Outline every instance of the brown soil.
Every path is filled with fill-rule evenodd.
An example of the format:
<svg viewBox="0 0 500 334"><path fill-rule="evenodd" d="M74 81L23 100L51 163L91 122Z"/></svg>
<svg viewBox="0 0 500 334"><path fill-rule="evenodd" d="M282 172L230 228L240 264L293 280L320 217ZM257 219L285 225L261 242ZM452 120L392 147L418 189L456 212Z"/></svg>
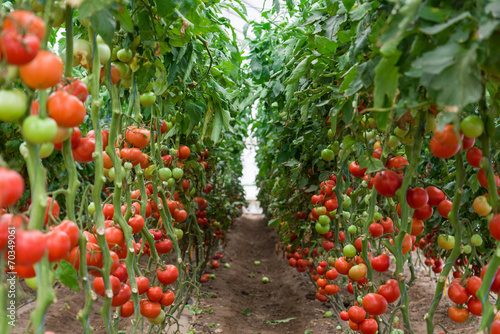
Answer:
<svg viewBox="0 0 500 334"><path fill-rule="evenodd" d="M337 316L325 318L323 313L331 309L328 304L314 300L314 290L306 274L301 274L289 266L281 254L277 256L275 246L279 239L275 232L267 226L267 221L261 215L245 215L236 221L229 234L224 256L221 260L221 267L214 272L217 280L210 280L203 286L203 290L212 296L200 299L199 306L206 311L196 316L191 324L197 333L260 334L280 333L302 334L309 330L311 334L329 333L334 334L344 333L348 324L340 321ZM46 318L46 330L61 334L70 334L83 333L81 325L76 318L77 313L84 305L85 297L83 292L75 292L63 286L56 285L57 301L50 306ZM430 305L434 294L435 279L429 277L425 267L417 270L418 278L409 290L411 324L416 334L426 333L424 316ZM467 324L455 324L447 317L447 310L451 303L447 297L443 297L434 319L448 330L448 333L459 334L476 333L478 324L477 318ZM19 292L24 304L18 311L18 322L12 333L24 333L29 323L29 315L35 305L33 293L22 281ZM102 299L98 298L94 304L89 323L94 329L94 333L99 334L107 332L98 310L102 305ZM128 321L124 321L119 328L128 333ZM345 287L341 287L341 293L346 301L349 297ZM270 284L262 284L263 276L270 278ZM340 331L334 330L339 323L344 329ZM261 266L254 266L254 260L260 260ZM224 262L231 264L229 269L223 267ZM443 332L437 326L434 333ZM278 322L288 318L288 322ZM183 334L188 329L181 329Z"/></svg>
<svg viewBox="0 0 500 334"><path fill-rule="evenodd" d="M329 318L324 317L325 311L332 310L328 304L314 300L314 291L306 273L301 274L289 266L281 254L277 256L275 246L279 239L274 231L267 226L267 222L262 215L244 215L234 223L228 235L228 241L221 263L230 263L230 269L222 267L213 272L216 276L216 280L210 280L202 287L211 297L203 298L199 303L204 312L196 316L192 324L197 333L209 334L220 333L256 334L285 333L302 334L309 330L311 334L328 333L344 333L348 325L336 316ZM429 277L425 268L417 272L418 277L409 290L410 300L410 316L412 328L416 334L426 333L425 313L429 308L434 294L435 279ZM442 325L451 333L469 334L477 332L477 319L467 324L454 324L447 315L448 307L453 304L444 296L435 315L434 322ZM345 287L341 287L341 293L347 301L349 297ZM270 278L270 284L262 284L263 276ZM283 324L275 321L295 318ZM261 266L254 266L254 260L260 260ZM342 325L342 330L336 331L336 325ZM442 328L436 327L435 333L440 333Z"/></svg>

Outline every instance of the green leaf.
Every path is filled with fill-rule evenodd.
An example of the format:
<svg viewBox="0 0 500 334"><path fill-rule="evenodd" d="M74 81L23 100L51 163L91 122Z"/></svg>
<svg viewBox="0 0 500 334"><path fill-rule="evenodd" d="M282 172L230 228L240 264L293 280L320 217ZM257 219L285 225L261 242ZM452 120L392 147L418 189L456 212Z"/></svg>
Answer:
<svg viewBox="0 0 500 334"><path fill-rule="evenodd" d="M115 0L101 0L97 1L93 0L86 0L81 3L81 4L78 9L78 15L80 19L83 19L88 18L96 14L116 2Z"/></svg>
<svg viewBox="0 0 500 334"><path fill-rule="evenodd" d="M486 13L488 13L492 15L492 16L496 18L500 18L500 2L498 1L494 1L490 3L485 7L485 8Z"/></svg>
<svg viewBox="0 0 500 334"><path fill-rule="evenodd" d="M471 18L471 16L469 12L465 12L449 20L445 23L440 24L428 27L423 27L419 29L424 33L429 35L433 35L438 33L442 31L460 21L466 18Z"/></svg>
<svg viewBox="0 0 500 334"><path fill-rule="evenodd" d="M332 41L327 38L322 36L316 35L315 38L315 44L318 51L322 54L334 54L336 49L339 45L334 41Z"/></svg>
<svg viewBox="0 0 500 334"><path fill-rule="evenodd" d="M375 69L375 77L374 100L374 108L382 108L387 105L392 106L397 90L399 77L398 68L396 64L400 56L394 56L392 57L386 57L382 58L378 64Z"/></svg>
<svg viewBox="0 0 500 334"><path fill-rule="evenodd" d="M79 291L79 285L77 276L77 272L73 266L68 262L62 259L58 264L58 266L55 272L55 278L60 279L61 283L75 291Z"/></svg>
<svg viewBox="0 0 500 334"><path fill-rule="evenodd" d="M356 65L352 67L343 75L343 79L344 79L339 89L339 92L344 92L349 86L354 79L358 76L357 71L357 65Z"/></svg>
<svg viewBox="0 0 500 334"><path fill-rule="evenodd" d="M342 2L344 6L347 11L351 10L351 9L355 3L355 0L342 0Z"/></svg>
<svg viewBox="0 0 500 334"><path fill-rule="evenodd" d="M298 81L306 72L312 60L312 56L308 56L300 62L294 70L291 75L283 84L286 85L290 85Z"/></svg>
<svg viewBox="0 0 500 334"><path fill-rule="evenodd" d="M438 91L437 99L438 103L450 106L456 106L460 108L477 101L482 97L483 89L481 81L481 73L476 60L476 48L470 48L467 50L464 49L462 54L456 61L454 65L447 68L432 80L431 89Z"/></svg>
<svg viewBox="0 0 500 334"><path fill-rule="evenodd" d="M301 106L301 117L304 122L307 118L309 112L309 108L311 103L309 99L308 101Z"/></svg>
<svg viewBox="0 0 500 334"><path fill-rule="evenodd" d="M223 108L221 113L223 124L225 129L229 128L231 119L231 116L229 111Z"/></svg>
<svg viewBox="0 0 500 334"><path fill-rule="evenodd" d="M368 168L367 169L366 173L370 173L377 172L383 169L385 167L384 166L383 162L379 159L377 159L372 156L365 156L360 159L359 166L361 169L366 168Z"/></svg>
<svg viewBox="0 0 500 334"><path fill-rule="evenodd" d="M422 6L419 12L419 16L424 19L438 23L444 22L451 14L453 12L449 9L440 8L428 6Z"/></svg>
<svg viewBox="0 0 500 334"><path fill-rule="evenodd" d="M90 19L90 23L95 30L97 34L99 34L107 45L111 46L113 42L114 33L116 28L116 23L113 15L110 9L106 9L94 15Z"/></svg>
<svg viewBox="0 0 500 334"><path fill-rule="evenodd" d="M362 19L368 12L371 9L372 5L370 2L367 2L357 6L350 10L349 14L352 21L358 21Z"/></svg>
<svg viewBox="0 0 500 334"><path fill-rule="evenodd" d="M444 45L438 46L435 50L424 53L423 55L412 63L412 67L422 72L433 74L439 74L445 69L450 66L454 63L456 58L464 49L457 43L452 42Z"/></svg>
<svg viewBox="0 0 500 334"><path fill-rule="evenodd" d="M280 0L273 0L273 6L274 10L278 13L280 12Z"/></svg>
<svg viewBox="0 0 500 334"><path fill-rule="evenodd" d="M223 126L223 122L221 114L221 109L217 108L214 114L213 126L212 129L211 138L214 143L216 143L219 141L221 133L222 133Z"/></svg>
<svg viewBox="0 0 500 334"><path fill-rule="evenodd" d="M256 79L260 79L260 78L262 74L262 65L261 61L257 58L253 57L250 63L250 65L252 72Z"/></svg>
<svg viewBox="0 0 500 334"><path fill-rule="evenodd" d="M121 11L119 10L115 10L114 13L115 18L121 23L121 28L122 28L127 32L133 33L134 29L134 26L132 18L129 10L127 6L122 6Z"/></svg>

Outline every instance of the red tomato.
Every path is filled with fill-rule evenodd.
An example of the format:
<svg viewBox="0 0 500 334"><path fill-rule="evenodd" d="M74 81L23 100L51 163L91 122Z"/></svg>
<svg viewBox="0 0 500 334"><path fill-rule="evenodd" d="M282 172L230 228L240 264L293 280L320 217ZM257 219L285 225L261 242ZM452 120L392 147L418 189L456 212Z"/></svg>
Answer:
<svg viewBox="0 0 500 334"><path fill-rule="evenodd" d="M374 186L377 192L381 195L385 197L394 197L396 190L398 190L401 185L401 180L396 173L391 171L387 170L386 171L380 172L376 174L374 182Z"/></svg>
<svg viewBox="0 0 500 334"><path fill-rule="evenodd" d="M363 334L375 334L378 330L378 324L376 320L374 319L367 319L360 323L359 326L359 331Z"/></svg>
<svg viewBox="0 0 500 334"><path fill-rule="evenodd" d="M22 266L31 266L35 264L40 261L45 253L46 249L46 240L45 236L41 231L35 230L16 230L15 237L15 263Z"/></svg>
<svg viewBox="0 0 500 334"><path fill-rule="evenodd" d="M174 265L168 264L164 269L160 268L157 269L157 275L158 279L162 284L166 285L174 283L177 279L178 279L179 275L178 269Z"/></svg>
<svg viewBox="0 0 500 334"><path fill-rule="evenodd" d="M448 312L449 317L455 322L459 323L463 323L469 319L469 311L465 308L459 308L456 306L451 306Z"/></svg>
<svg viewBox="0 0 500 334"><path fill-rule="evenodd" d="M37 36L39 40L43 40L45 33L46 29L44 21L33 13L33 12L25 10L15 10L6 16L3 22L2 29L14 28L18 31L29 35L33 35Z"/></svg>
<svg viewBox="0 0 500 334"><path fill-rule="evenodd" d="M46 243L48 252L48 256L49 262L57 262L65 257L68 253L71 248L71 241L68 235L64 232L60 230L55 230L46 234Z"/></svg>
<svg viewBox="0 0 500 334"><path fill-rule="evenodd" d="M466 303L469 298L469 295L465 287L464 287L459 284L454 284L450 286L448 290L448 295L450 299L451 300L455 303L458 304L462 304Z"/></svg>
<svg viewBox="0 0 500 334"><path fill-rule="evenodd" d="M446 199L446 196L443 191L438 188L434 186L430 186L426 188L429 197L428 204L435 206L439 204L442 201Z"/></svg>
<svg viewBox="0 0 500 334"><path fill-rule="evenodd" d="M394 279L389 279L385 284L380 286L378 290L378 293L384 297L387 301L389 303L393 303L399 298L401 293L400 292L398 282Z"/></svg>
<svg viewBox="0 0 500 334"><path fill-rule="evenodd" d="M474 167L479 168L479 164L482 157L482 150L476 147L473 147L469 149L466 154L466 158L469 164Z"/></svg>
<svg viewBox="0 0 500 334"><path fill-rule="evenodd" d="M145 224L144 218L141 215L137 214L136 215L130 218L128 222L128 225L132 227L132 233L135 234L139 233L143 228Z"/></svg>
<svg viewBox="0 0 500 334"><path fill-rule="evenodd" d="M8 64L15 65L25 65L32 61L36 56L40 49L40 39L34 35L22 35L14 28L7 28L2 31L0 35L0 57L6 59Z"/></svg>
<svg viewBox="0 0 500 334"><path fill-rule="evenodd" d="M432 206L428 203L424 204L421 208L415 210L414 213L413 217L420 220L424 220L428 219L432 216L433 212L433 210Z"/></svg>
<svg viewBox="0 0 500 334"><path fill-rule="evenodd" d="M368 293L363 299L363 309L368 313L372 315L380 315L385 313L387 308L387 300L381 295L373 293Z"/></svg>
<svg viewBox="0 0 500 334"><path fill-rule="evenodd" d="M357 324L358 324L364 321L366 317L366 312L363 308L356 306L352 306L348 311L349 320Z"/></svg>
<svg viewBox="0 0 500 334"><path fill-rule="evenodd" d="M371 265L374 270L380 272L384 272L388 270L390 266L390 257L386 254L382 254L373 258L371 261Z"/></svg>
<svg viewBox="0 0 500 334"><path fill-rule="evenodd" d="M179 159L184 160L188 159L190 155L191 152L188 146L184 145L180 145L179 147L178 154Z"/></svg>
<svg viewBox="0 0 500 334"><path fill-rule="evenodd" d="M1 188L0 197L0 208L10 206L16 203L21 197L23 193L25 188L24 181L21 175L15 171L7 169L0 167L0 190Z"/></svg>
<svg viewBox="0 0 500 334"><path fill-rule="evenodd" d="M86 111L82 101L75 96L63 90L59 90L50 95L47 101L47 109L48 115L56 121L59 126L67 128L76 127L82 124L86 115Z"/></svg>
<svg viewBox="0 0 500 334"><path fill-rule="evenodd" d="M165 292L159 302L160 302L161 305L165 306L169 306L173 304L175 300L175 296L173 292L172 291L169 291Z"/></svg>
<svg viewBox="0 0 500 334"><path fill-rule="evenodd" d="M63 64L61 60L57 55L45 50L40 50L32 61L25 65L20 66L19 71L20 77L26 84L28 86L33 89L43 90L54 86L59 82L64 70Z"/></svg>
<svg viewBox="0 0 500 334"><path fill-rule="evenodd" d="M151 136L149 130L135 126L129 126L126 130L126 137L127 141L135 147L140 149L144 148L149 144Z"/></svg>
<svg viewBox="0 0 500 334"><path fill-rule="evenodd" d="M428 194L425 189L424 189L420 187L417 187L412 189L408 189L406 196L406 200L409 206L414 209L418 209L424 206L428 202L429 198Z"/></svg>
<svg viewBox="0 0 500 334"><path fill-rule="evenodd" d="M91 162L93 159L92 154L94 153L95 149L95 139L93 138L88 138L84 137L86 138L81 138L79 142L77 147L72 149L73 156L76 162L77 161L83 163L87 162Z"/></svg>
<svg viewBox="0 0 500 334"><path fill-rule="evenodd" d="M446 146L441 144L437 141L435 137L432 137L430 143L430 149L434 156L444 159L449 158L453 156L460 150L461 146L460 144L453 146Z"/></svg>
<svg viewBox="0 0 500 334"><path fill-rule="evenodd" d="M94 291L99 295L104 297L106 292L106 290L104 282L102 277L96 277L93 283ZM120 282L118 278L112 275L109 276L109 281L111 289L113 296L117 296L120 291L121 286Z"/></svg>
<svg viewBox="0 0 500 334"><path fill-rule="evenodd" d="M126 318L131 316L134 314L135 308L133 302L129 300L121 307L120 314L121 317Z"/></svg>
<svg viewBox="0 0 500 334"><path fill-rule="evenodd" d="M496 239L496 240L500 240L500 214L495 214L491 220L489 224L489 231L492 237Z"/></svg>
<svg viewBox="0 0 500 334"><path fill-rule="evenodd" d="M129 286L125 284L121 284L120 287L118 294L112 298L112 300L111 305L115 307L121 306L125 304L126 302L130 300L131 296L131 290Z"/></svg>
<svg viewBox="0 0 500 334"><path fill-rule="evenodd" d="M448 218L448 215L451 210L452 206L453 203L451 201L447 200L444 200L440 202L438 206L438 211L441 216L445 218Z"/></svg>
<svg viewBox="0 0 500 334"><path fill-rule="evenodd" d="M482 279L476 276L471 276L467 281L466 286L467 292L474 297L478 298L476 294L479 289L480 288L482 283Z"/></svg>
<svg viewBox="0 0 500 334"><path fill-rule="evenodd" d="M163 292L161 287L157 286L158 287L150 287L147 291L147 296L150 301L156 302L160 301L163 296Z"/></svg>
<svg viewBox="0 0 500 334"><path fill-rule="evenodd" d="M349 165L349 170L352 175L356 177L362 178L364 176L367 169L367 168L360 169L359 165L354 161Z"/></svg>
<svg viewBox="0 0 500 334"><path fill-rule="evenodd" d="M384 229L381 224L375 222L371 224L370 223L369 229L370 235L374 238L376 238L382 236L384 232Z"/></svg>

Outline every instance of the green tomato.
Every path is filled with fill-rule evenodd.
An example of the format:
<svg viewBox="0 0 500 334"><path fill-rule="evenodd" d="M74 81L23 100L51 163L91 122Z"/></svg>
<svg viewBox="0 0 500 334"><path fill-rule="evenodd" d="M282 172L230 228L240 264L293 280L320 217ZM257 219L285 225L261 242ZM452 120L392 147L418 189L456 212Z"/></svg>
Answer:
<svg viewBox="0 0 500 334"><path fill-rule="evenodd" d="M174 231L176 235L177 240L181 240L183 238L184 234L183 230L182 229L174 228Z"/></svg>
<svg viewBox="0 0 500 334"><path fill-rule="evenodd" d="M216 278L215 274L210 274L209 278L213 280L217 279Z"/></svg>
<svg viewBox="0 0 500 334"><path fill-rule="evenodd" d="M160 169L158 172L159 179L163 181L168 181L172 176L172 170L171 172L170 168L160 168Z"/></svg>
<svg viewBox="0 0 500 334"><path fill-rule="evenodd" d="M374 216L374 220L377 221L381 219L382 219L383 216L382 215L380 212L375 212Z"/></svg>
<svg viewBox="0 0 500 334"><path fill-rule="evenodd" d="M131 170L133 168L133 164L130 162L125 162L124 164L124 168L127 170Z"/></svg>
<svg viewBox="0 0 500 334"><path fill-rule="evenodd" d="M363 297L362 296L358 296L357 299L358 304L361 305L362 305Z"/></svg>
<svg viewBox="0 0 500 334"><path fill-rule="evenodd" d="M315 227L315 229L318 234L325 234L329 232L330 230L330 225L323 225L318 222L316 222Z"/></svg>
<svg viewBox="0 0 500 334"><path fill-rule="evenodd" d="M473 245L477 247L481 246L483 242L482 237L478 234L474 234L471 238L471 242Z"/></svg>
<svg viewBox="0 0 500 334"><path fill-rule="evenodd" d="M470 254L472 251L472 247L469 245L465 245L463 249L463 253L466 254Z"/></svg>
<svg viewBox="0 0 500 334"><path fill-rule="evenodd" d="M54 145L52 142L48 142L40 145L40 149L39 154L40 158L43 159L48 157L53 153L54 149Z"/></svg>
<svg viewBox="0 0 500 334"><path fill-rule="evenodd" d="M344 245L343 251L344 255L349 258L351 258L355 256L356 254L356 249L353 244L349 244L345 246Z"/></svg>
<svg viewBox="0 0 500 334"><path fill-rule="evenodd" d="M196 193L196 189L195 188L191 188L189 193L189 197L190 195L191 197L195 195Z"/></svg>
<svg viewBox="0 0 500 334"><path fill-rule="evenodd" d="M117 52L117 59L122 62L126 63L132 60L133 56L133 51L130 49L122 49Z"/></svg>
<svg viewBox="0 0 500 334"><path fill-rule="evenodd" d="M230 268L230 264L229 263L225 263L224 266L225 268L229 269Z"/></svg>
<svg viewBox="0 0 500 334"><path fill-rule="evenodd" d="M263 277L262 279L262 283L266 284L270 282L269 278L267 277Z"/></svg>
<svg viewBox="0 0 500 334"><path fill-rule="evenodd" d="M114 181L116 176L114 167L113 167L109 169L108 172L108 178L113 181L113 179Z"/></svg>
<svg viewBox="0 0 500 334"><path fill-rule="evenodd" d="M335 157L335 156L334 152L330 149L325 149L321 152L321 156L323 160L328 161L332 161Z"/></svg>
<svg viewBox="0 0 500 334"><path fill-rule="evenodd" d="M0 121L16 121L23 116L27 109L27 99L25 95L22 90L18 89L12 90L0 90Z"/></svg>
<svg viewBox="0 0 500 334"><path fill-rule="evenodd" d="M327 311L324 313L324 317L332 317L333 316L333 312L331 311Z"/></svg>
<svg viewBox="0 0 500 334"><path fill-rule="evenodd" d="M142 94L140 97L140 102L144 107L148 107L154 104L156 100L156 95L153 93L155 92L149 92Z"/></svg>
<svg viewBox="0 0 500 334"><path fill-rule="evenodd" d="M394 130L394 135L400 138L402 138L406 136L406 135L409 131L409 129L404 130L398 127L397 126Z"/></svg>
<svg viewBox="0 0 500 334"><path fill-rule="evenodd" d="M388 143L387 143L390 148L394 148L400 145L400 139L397 137L393 135L392 134L389 138Z"/></svg>
<svg viewBox="0 0 500 334"><path fill-rule="evenodd" d="M326 215L321 215L320 217L319 215L318 221L320 224L324 226L325 225L329 225L331 222L331 218Z"/></svg>
<svg viewBox="0 0 500 334"><path fill-rule="evenodd" d="M462 120L461 125L461 129L463 133L466 137L472 138L476 138L480 136L484 131L484 124L480 116L474 115L470 115L468 116Z"/></svg>
<svg viewBox="0 0 500 334"><path fill-rule="evenodd" d="M364 138L369 141L370 140L374 139L376 134L375 131L371 130L373 131L368 131L364 132Z"/></svg>
<svg viewBox="0 0 500 334"><path fill-rule="evenodd" d="M167 186L170 187L174 186L176 181L174 178L169 178L167 181Z"/></svg>
<svg viewBox="0 0 500 334"><path fill-rule="evenodd" d="M153 175L155 168L155 166L150 166L148 167L144 170L144 174L145 178L150 180L151 179L153 178L154 174Z"/></svg>
<svg viewBox="0 0 500 334"><path fill-rule="evenodd" d="M165 319L166 315L164 311L162 309L157 317L153 318L147 318L148 322L155 325L159 325L163 323Z"/></svg>
<svg viewBox="0 0 500 334"><path fill-rule="evenodd" d="M26 142L24 142L19 146L19 150L24 159L27 159L29 156L29 150L28 150Z"/></svg>
<svg viewBox="0 0 500 334"><path fill-rule="evenodd" d="M25 278L25 281L28 287L29 287L33 290L37 290L37 280L36 275L35 277L29 278Z"/></svg>
<svg viewBox="0 0 500 334"><path fill-rule="evenodd" d="M330 140L332 140L334 138L335 134L333 130L329 129L327 135Z"/></svg>
<svg viewBox="0 0 500 334"><path fill-rule="evenodd" d="M254 261L254 265L258 266L262 263L260 261L256 260Z"/></svg>
<svg viewBox="0 0 500 334"><path fill-rule="evenodd" d="M342 208L345 209L351 206L352 202L351 198L348 196L347 195L343 195L343 197Z"/></svg>
<svg viewBox="0 0 500 334"><path fill-rule="evenodd" d="M22 128L22 132L24 137L28 142L36 144L40 144L50 142L55 136L57 132L57 124L55 120L51 118L47 118L43 119L38 116L34 115L33 116L29 116L23 121Z"/></svg>
<svg viewBox="0 0 500 334"><path fill-rule="evenodd" d="M345 219L349 220L351 217L351 213L346 211L342 212L342 213Z"/></svg>
<svg viewBox="0 0 500 334"><path fill-rule="evenodd" d="M350 225L348 229L348 232L351 234L355 234L357 231L357 229L355 225Z"/></svg>
<svg viewBox="0 0 500 334"><path fill-rule="evenodd" d="M88 212L93 215L93 213L94 215L96 211L96 207L94 202L91 202L88 206Z"/></svg>
<svg viewBox="0 0 500 334"><path fill-rule="evenodd" d="M427 132L434 131L438 124L437 125L436 115L430 112L427 113L427 118L425 127L425 131Z"/></svg>
<svg viewBox="0 0 500 334"><path fill-rule="evenodd" d="M120 62L112 62L112 65L116 66L118 69L120 73L120 78L122 78L122 87L123 85L123 79L130 79L131 75L132 72L130 68L127 64Z"/></svg>
<svg viewBox="0 0 500 334"><path fill-rule="evenodd" d="M438 246L442 248L442 249L449 250L453 249L453 248L455 244L455 240L454 236L447 235L443 234L442 234L438 236L438 241L437 239Z"/></svg>
<svg viewBox="0 0 500 334"><path fill-rule="evenodd" d="M103 65L104 65L110 60L111 56L111 51L108 45L104 43L98 43L98 48L100 64Z"/></svg>
<svg viewBox="0 0 500 334"><path fill-rule="evenodd" d="M338 331L342 330L342 328L339 324L338 326L337 324L336 329Z"/></svg>
<svg viewBox="0 0 500 334"><path fill-rule="evenodd" d="M177 168L174 168L172 172L174 179L178 180L182 178L184 174L184 172L181 168L175 167Z"/></svg>

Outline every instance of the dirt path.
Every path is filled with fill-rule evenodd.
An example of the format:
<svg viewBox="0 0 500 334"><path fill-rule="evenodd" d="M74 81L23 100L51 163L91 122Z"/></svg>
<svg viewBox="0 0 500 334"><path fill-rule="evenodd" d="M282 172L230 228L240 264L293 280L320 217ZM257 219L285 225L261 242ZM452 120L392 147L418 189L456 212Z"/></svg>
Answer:
<svg viewBox="0 0 500 334"><path fill-rule="evenodd" d="M281 256L277 256L275 248L278 238L271 228L267 228L267 222L262 215L244 215L235 222L228 236L228 241L222 262L230 263L230 269L222 267L215 271L216 281L211 280L202 287L205 291L210 292L212 297L202 300L201 305L204 309L213 309L213 313L204 313L197 316L193 324L197 333L236 333L240 334L295 333L303 334L307 329L313 333L335 333L335 324L322 316L328 310L327 306L314 300L314 295L306 276L291 269ZM270 284L262 284L263 276L270 278ZM285 323L276 321L295 318ZM254 265L255 260L262 262L259 266Z"/></svg>

